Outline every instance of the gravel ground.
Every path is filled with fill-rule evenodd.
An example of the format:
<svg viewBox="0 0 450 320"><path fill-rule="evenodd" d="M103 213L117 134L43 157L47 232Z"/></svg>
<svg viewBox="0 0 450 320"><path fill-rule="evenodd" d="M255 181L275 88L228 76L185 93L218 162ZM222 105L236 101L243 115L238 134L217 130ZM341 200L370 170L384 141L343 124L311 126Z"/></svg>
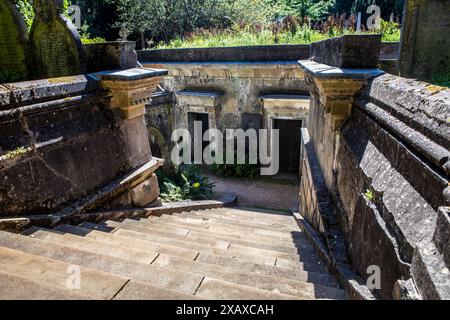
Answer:
<svg viewBox="0 0 450 320"><path fill-rule="evenodd" d="M215 185L214 192L218 196L228 193L235 193L238 197L238 205L242 206L253 207L282 210L286 211L293 207L298 201L299 184L297 180L291 178L287 179L283 178L258 178L254 179L240 178L231 178L219 176L206 172L206 174Z"/></svg>

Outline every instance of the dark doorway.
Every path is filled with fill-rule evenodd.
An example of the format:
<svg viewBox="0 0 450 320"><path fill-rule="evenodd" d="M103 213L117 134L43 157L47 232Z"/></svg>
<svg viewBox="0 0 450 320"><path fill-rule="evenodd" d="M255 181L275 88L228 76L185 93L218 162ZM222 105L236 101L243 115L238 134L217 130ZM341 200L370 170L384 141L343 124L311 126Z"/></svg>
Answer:
<svg viewBox="0 0 450 320"><path fill-rule="evenodd" d="M301 143L300 139L302 124L302 120L293 120L277 119L273 119L273 129L279 129L279 156L280 166L279 171L281 172L298 174L299 170L299 163Z"/></svg>
<svg viewBox="0 0 450 320"><path fill-rule="evenodd" d="M189 131L191 135L191 139L195 139L194 138L203 140L203 136L205 132L209 129L209 118L207 113L197 113L189 112L188 115L188 121ZM195 137L194 134L194 122L196 121L201 122L202 131L201 133L201 137ZM202 151L208 146L209 142L207 141L202 141ZM192 140L192 157L194 157L194 140Z"/></svg>

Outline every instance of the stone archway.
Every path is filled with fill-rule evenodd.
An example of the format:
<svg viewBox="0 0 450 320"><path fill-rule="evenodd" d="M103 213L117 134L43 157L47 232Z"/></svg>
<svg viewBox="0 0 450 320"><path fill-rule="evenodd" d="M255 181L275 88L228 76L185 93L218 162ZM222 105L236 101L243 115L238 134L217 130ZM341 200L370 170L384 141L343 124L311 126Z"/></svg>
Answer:
<svg viewBox="0 0 450 320"><path fill-rule="evenodd" d="M150 146L152 153L153 156L159 158L163 158L165 161L165 167L170 161L170 155L169 148L163 135L157 128L151 127L149 128L148 129L148 134Z"/></svg>

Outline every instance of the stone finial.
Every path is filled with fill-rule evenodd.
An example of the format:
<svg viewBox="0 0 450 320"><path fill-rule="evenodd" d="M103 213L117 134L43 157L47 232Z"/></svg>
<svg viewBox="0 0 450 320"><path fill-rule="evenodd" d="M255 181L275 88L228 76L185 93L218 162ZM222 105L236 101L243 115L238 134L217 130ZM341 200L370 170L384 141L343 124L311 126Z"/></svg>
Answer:
<svg viewBox="0 0 450 320"><path fill-rule="evenodd" d="M151 96L164 75L167 75L167 70L153 69L135 68L106 74L102 75L102 85L112 96L110 106L116 116L124 120L131 119L144 115L145 111L145 105L151 101Z"/></svg>
<svg viewBox="0 0 450 320"><path fill-rule="evenodd" d="M120 39L118 40L123 41L127 41L127 37L128 37L130 33L129 32L125 27L122 27L119 32Z"/></svg>

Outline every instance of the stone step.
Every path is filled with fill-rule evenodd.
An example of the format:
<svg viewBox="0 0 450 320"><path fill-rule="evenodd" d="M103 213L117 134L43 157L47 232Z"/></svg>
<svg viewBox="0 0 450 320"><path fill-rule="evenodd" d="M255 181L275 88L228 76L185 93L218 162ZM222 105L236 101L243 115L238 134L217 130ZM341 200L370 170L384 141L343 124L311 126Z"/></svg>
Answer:
<svg viewBox="0 0 450 320"><path fill-rule="evenodd" d="M141 220L152 223L154 220L157 224L160 221L168 222L172 223L173 222L178 223L187 227L188 228L201 228L216 232L221 231L219 232L231 233L237 235L248 233L257 234L273 237L277 239L292 239L291 232L287 231L280 231L263 229L252 227L240 226L232 225L225 223L221 223L217 221L211 220L206 221L206 220L192 218L172 215L163 215L160 217L151 217L148 219L141 219Z"/></svg>
<svg viewBox="0 0 450 320"><path fill-rule="evenodd" d="M279 277L296 280L301 280L302 278L301 271L305 271L312 272L316 274L328 274L327 268L321 264L316 264L298 263L292 268L286 268L275 266L251 263L236 259L220 256L204 253L200 253L196 260L199 262L222 266L240 270L241 271L245 271L250 273L254 273Z"/></svg>
<svg viewBox="0 0 450 320"><path fill-rule="evenodd" d="M299 252L299 248L304 248L308 249L312 247L306 241L308 240L293 239L293 243L287 244L271 243L263 242L259 239L253 241L237 238L227 240L231 243L244 246L276 251L287 253L296 254ZM190 231L188 235L186 236L186 240L202 242L208 239L214 239L226 241L224 240L227 239L219 235L214 235L201 233L196 231Z"/></svg>
<svg viewBox="0 0 450 320"><path fill-rule="evenodd" d="M4 247L0 247L0 257L2 273L24 278L33 281L65 290L69 290L68 285L74 275L72 272L78 267L81 277L80 289L75 289L80 295L92 297L96 299L112 299L121 288L128 282L127 278L122 277L92 269L86 268L55 260L10 249Z"/></svg>
<svg viewBox="0 0 450 320"><path fill-rule="evenodd" d="M189 294L185 294L174 291L161 288L156 288L143 283L137 282L129 282L114 298L114 300L199 300L199 298Z"/></svg>
<svg viewBox="0 0 450 320"><path fill-rule="evenodd" d="M228 207L223 208L219 208L214 211L213 210L213 214L218 214L226 216L231 217L242 219L255 219L259 221L267 222L271 223L275 222L284 223L292 223L293 219L292 214L283 212L273 211L260 209L241 207L234 207L232 208Z"/></svg>
<svg viewBox="0 0 450 320"><path fill-rule="evenodd" d="M158 253L137 250L132 247L120 246L116 245L112 246L106 243L92 239L77 236L70 234L65 234L57 231L41 228L33 227L24 231L22 234L35 238L59 244L59 243L69 247L100 254L123 259L131 262L135 262L149 264L157 257Z"/></svg>
<svg viewBox="0 0 450 320"><path fill-rule="evenodd" d="M203 278L204 277L193 273L179 271L166 268L161 268L156 265L150 265L94 253L64 246L64 243L54 243L25 236L12 234L0 231L0 246L61 261L125 277L152 286L146 290L154 289L155 293L163 294L162 289L169 290L170 296L175 294L186 295L193 295Z"/></svg>
<svg viewBox="0 0 450 320"><path fill-rule="evenodd" d="M277 251L273 251L238 245L227 243L223 243L227 245L221 248L219 247L213 247L197 243L174 239L166 238L155 236L150 233L144 233L132 231L124 229L119 229L113 233L117 236L132 238L151 242L155 244L169 244L177 247L190 249L222 256L229 256L231 255L241 259L255 261L255 256L268 256L276 258L283 258L287 260L298 261L300 260L314 263L317 260L313 251L311 248L304 249L300 247L296 253L286 253ZM86 234L87 232L79 232L82 234ZM258 262L262 260L258 258ZM273 262L270 259L270 264ZM264 261L267 263L265 258Z"/></svg>
<svg viewBox="0 0 450 320"><path fill-rule="evenodd" d="M93 299L93 297L85 296L77 294L72 290L66 289L66 290L50 286L39 282L33 281L17 276L7 274L0 271L0 300L82 300Z"/></svg>
<svg viewBox="0 0 450 320"><path fill-rule="evenodd" d="M252 228L256 228L279 231L289 232L293 230L298 230L298 228L293 222L289 223L265 222L260 221L256 220L256 219L252 221L248 220L244 220L237 218L232 218L217 214L212 214L206 211L206 212L195 211L193 212L189 212L175 213L172 215L176 216L194 219L201 220L210 221L214 221L219 223Z"/></svg>
<svg viewBox="0 0 450 320"><path fill-rule="evenodd" d="M207 217L227 220L236 222L249 223L255 223L263 226L278 225L284 227L295 227L295 220L292 219L292 215L287 216L280 219L261 216L250 216L242 214L243 210L237 210L233 212L229 212L230 208L219 208L212 210L199 210L180 212L173 214L182 215L190 215L202 217Z"/></svg>
<svg viewBox="0 0 450 320"><path fill-rule="evenodd" d="M292 215L288 215L284 214L280 216L272 214L268 215L254 215L252 211L246 211L241 209L225 208L219 208L208 213L210 216L220 217L232 220L247 222L258 222L264 224L271 224L275 223L283 225L292 225L293 223ZM204 214L204 212L198 211L199 214Z"/></svg>
<svg viewBox="0 0 450 320"><path fill-rule="evenodd" d="M109 230L108 228L117 228L155 235L160 235L167 238L197 242L216 247L217 241L224 242L231 242L245 246L296 254L300 248L311 248L305 237L301 234L298 234L297 237L288 242L284 241L282 242L273 240L269 242L259 236L247 236L243 235L239 236L227 234L219 234L205 230L197 231L199 230L180 229L180 225L176 225L163 223L155 224L145 224L139 223L140 220L126 219L121 222L112 221L108 221L99 224L101 229L102 228ZM186 230L187 236L179 235L179 232L172 234L169 232L160 233L158 228L162 226L163 224L167 228Z"/></svg>
<svg viewBox="0 0 450 320"><path fill-rule="evenodd" d="M164 244L168 244L199 250L206 247L211 247L221 249L227 249L231 243L227 241L216 240L218 241L209 241L198 243L194 241L188 241L185 237L181 240L168 236L162 236L153 234L153 232L140 232L122 228L120 228L120 222L115 224L117 227L112 231L108 231L117 235L149 241ZM106 232L111 229L105 225L99 225L87 222L85 222L78 225L79 227Z"/></svg>
<svg viewBox="0 0 450 320"><path fill-rule="evenodd" d="M277 291L285 294L292 295L306 299L309 299L320 296L320 298L336 298L342 295L342 290L336 289L337 284L329 275L317 274L313 276L315 281L311 282L311 277L308 278L308 273L302 271L298 271L300 280L294 280L271 276L244 272L231 268L225 267L221 267L217 265L205 264L197 261L193 262L164 255L160 255L153 263L161 267L167 267L175 269L187 271L204 275L206 277L218 279L225 281L244 285L270 291Z"/></svg>
<svg viewBox="0 0 450 320"><path fill-rule="evenodd" d="M151 230L152 234L170 237L180 239L184 239L190 231L189 229L175 226L162 224L160 225L144 225L139 223L140 220L132 219L125 219L121 221L114 221L110 220L100 223L100 225L104 225L110 227L116 227L120 224L121 228L128 227L139 230L143 230L145 232L150 232Z"/></svg>
<svg viewBox="0 0 450 320"><path fill-rule="evenodd" d="M166 218L153 217L149 219L134 220L143 225L150 226L158 225L159 226L174 227L186 229L203 233L206 235L219 235L229 239L237 238L241 239L282 244L292 244L293 239L298 239L296 238L304 239L304 237L300 230L290 235L283 235L283 237L279 238L265 234L261 234L260 230L256 230L251 232L247 231L239 231L230 227L224 228L220 226L201 226L197 224L189 223L181 221L170 220ZM133 219L125 219L129 221Z"/></svg>
<svg viewBox="0 0 450 320"><path fill-rule="evenodd" d="M122 236L137 237L142 237L142 239L154 239L153 231L134 222L130 225L123 222L108 221L100 224L110 228L106 225L114 226L115 232L122 231ZM206 235L191 231L185 239L179 239L167 237L165 238L175 242L172 243L177 245L179 240L194 241L189 243L199 243L204 244L209 242L211 247L216 243L214 239L224 242L224 238ZM302 261L297 263L293 263L292 266L298 270L312 271L318 273L328 273L327 269L315 259L314 260L310 259L310 261ZM232 239L233 243L241 244L245 246L258 248L258 247L276 250L280 248L295 249L294 253L299 252L295 248L275 246L276 247L271 248L269 244L243 241L238 239ZM92 229L98 225L89 223L83 223L82 226ZM302 243L301 244L310 250L310 246ZM254 262L249 264L254 265ZM279 250L278 251L283 252L283 250ZM222 256L220 257L227 258Z"/></svg>
<svg viewBox="0 0 450 320"><path fill-rule="evenodd" d="M194 260L198 254L198 251L179 247L170 245L166 245L152 242L119 236L117 233L111 234L99 231L91 230L75 226L62 224L58 226L55 230L72 234L86 238L90 238L113 245L120 245L136 249L145 252L149 251L150 252L162 253L173 256L189 260Z"/></svg>
<svg viewBox="0 0 450 320"><path fill-rule="evenodd" d="M227 300L299 300L300 298L279 293L272 292L265 290L250 287L236 284L220 280L208 278L205 278L202 282L196 293L197 297L202 299Z"/></svg>

